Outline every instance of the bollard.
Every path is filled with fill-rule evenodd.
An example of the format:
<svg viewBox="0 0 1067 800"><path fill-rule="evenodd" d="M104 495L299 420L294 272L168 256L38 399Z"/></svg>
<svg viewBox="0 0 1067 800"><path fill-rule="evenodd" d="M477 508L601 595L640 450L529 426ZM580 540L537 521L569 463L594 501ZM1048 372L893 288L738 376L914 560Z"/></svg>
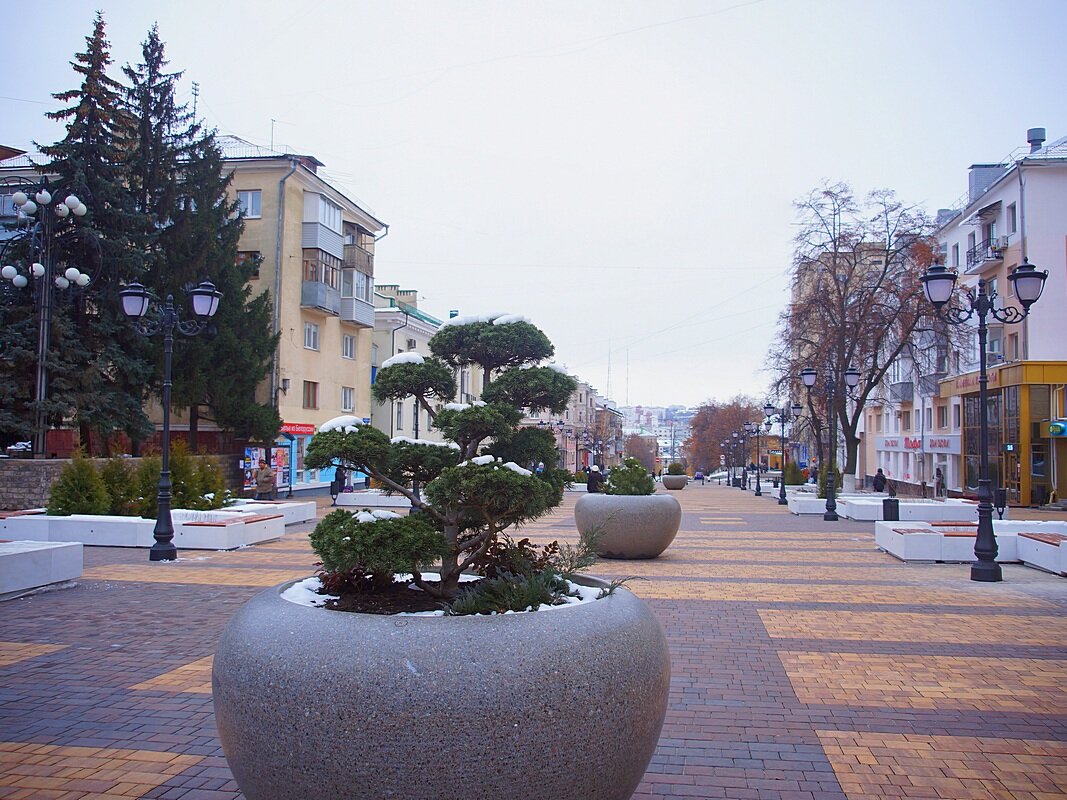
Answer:
<svg viewBox="0 0 1067 800"><path fill-rule="evenodd" d="M899 521L899 500L895 498L883 498L883 521Z"/></svg>

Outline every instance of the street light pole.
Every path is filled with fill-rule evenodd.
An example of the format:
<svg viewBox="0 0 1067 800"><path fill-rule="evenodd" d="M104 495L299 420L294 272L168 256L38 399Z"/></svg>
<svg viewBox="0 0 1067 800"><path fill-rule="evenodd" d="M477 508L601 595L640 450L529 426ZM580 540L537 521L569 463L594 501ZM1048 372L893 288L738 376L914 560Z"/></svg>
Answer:
<svg viewBox="0 0 1067 800"><path fill-rule="evenodd" d="M34 259L25 276L13 265L8 264L0 268L0 274L17 288L25 288L33 279L38 313L35 389L35 423L32 450L34 458L45 458L48 421L45 405L47 400L48 382L47 364L52 322L53 288L65 289L73 285L85 288L90 282L90 276L73 267L69 267L62 273L54 276L54 240L64 222L87 214L88 208L74 193L52 206L53 195L46 178L39 186L31 188L20 180L16 185L22 187L12 194L12 202L17 214L18 223L28 223L26 236L9 239L4 249L28 237L30 258Z"/></svg>
<svg viewBox="0 0 1067 800"><path fill-rule="evenodd" d="M762 496L760 476L760 425L745 421L744 425L748 433L755 433L756 439L756 463L757 467L756 472L756 483L754 496Z"/></svg>
<svg viewBox="0 0 1067 800"><path fill-rule="evenodd" d="M1028 316L1031 305L1040 298L1049 271L1038 271L1024 258L1023 263L1012 271L1008 278L1023 309L995 307L996 291L988 291L984 277L978 280L977 289L966 288L962 293L967 305L946 307L953 294L958 275L935 262L922 277L925 295L935 308L935 313L950 325L963 325L977 313L978 319L979 365L979 443L978 522L975 549L976 560L971 566L971 581L997 582L1002 580L1002 570L996 559L998 547L993 527L993 497L989 475L987 406L988 400L986 350L987 330L986 315L1006 324L1017 324Z"/></svg>
<svg viewBox="0 0 1067 800"><path fill-rule="evenodd" d="M164 353L162 398L163 426L161 454L161 470L158 484L157 517L153 532L155 542L150 549L150 562L177 559L177 549L173 543L173 526L171 516L171 481L169 465L170 435L170 408L172 377L172 355L175 329L185 336L195 336L204 330L216 312L222 295L210 281L203 281L198 287L188 290L196 320L182 320L174 304L173 295L169 293L162 308L158 308L154 319L144 320L150 304L149 292L139 283L130 284L120 292L124 313L131 318L134 330L141 335L150 336L162 330L164 337Z"/></svg>
<svg viewBox="0 0 1067 800"><path fill-rule="evenodd" d="M860 372L853 368L846 368L841 376L833 368L827 367L824 389L827 402L826 411L828 418L828 449L829 461L825 487L826 495L826 509L824 513L824 521L838 521L839 517L836 511L835 485L837 437L836 424L836 402L842 377L847 388L855 387L859 383ZM807 368L801 371L802 380L809 394L816 381L818 372L812 368Z"/></svg>
<svg viewBox="0 0 1067 800"><path fill-rule="evenodd" d="M790 424L798 418L802 410L800 403L794 403L791 407L787 404L781 409L780 416L781 477L778 505L788 505L785 483L786 451L786 425L787 417ZM769 423L770 417L776 410L774 406L768 402L763 409Z"/></svg>

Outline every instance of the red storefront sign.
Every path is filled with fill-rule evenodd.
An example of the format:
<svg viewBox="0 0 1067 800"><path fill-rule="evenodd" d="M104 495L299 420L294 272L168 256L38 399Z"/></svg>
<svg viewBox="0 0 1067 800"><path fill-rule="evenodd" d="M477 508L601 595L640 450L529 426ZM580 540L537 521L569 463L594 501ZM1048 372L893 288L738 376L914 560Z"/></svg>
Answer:
<svg viewBox="0 0 1067 800"><path fill-rule="evenodd" d="M287 422L283 422L281 428L281 432L296 435L314 435L318 429L314 424Z"/></svg>

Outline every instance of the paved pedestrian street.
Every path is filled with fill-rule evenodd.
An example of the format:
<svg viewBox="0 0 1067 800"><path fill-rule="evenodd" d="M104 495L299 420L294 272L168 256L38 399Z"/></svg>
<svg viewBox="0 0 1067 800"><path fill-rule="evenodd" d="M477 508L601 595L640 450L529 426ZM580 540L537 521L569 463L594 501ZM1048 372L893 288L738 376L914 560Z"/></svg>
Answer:
<svg viewBox="0 0 1067 800"><path fill-rule="evenodd" d="M647 601L666 631L672 658L672 692L661 740L636 798L744 798L784 800L895 798L1050 800L1067 796L1067 579L1008 564L1001 584L973 583L967 565L905 565L873 548L873 524L792 516L772 498L723 486L695 484L673 494L684 506L682 529L663 557L648 561L603 561L589 571L609 578L634 576L627 586ZM175 564L149 564L145 550L86 548L86 570L76 587L0 603L0 800L138 798L177 800L235 800L241 797L222 755L213 720L210 681L211 658L220 630L239 606L264 587L312 573L315 559L307 543L308 524L274 543L223 553L185 551ZM522 532L538 541L576 538L572 507L581 494L568 492L562 507Z"/></svg>

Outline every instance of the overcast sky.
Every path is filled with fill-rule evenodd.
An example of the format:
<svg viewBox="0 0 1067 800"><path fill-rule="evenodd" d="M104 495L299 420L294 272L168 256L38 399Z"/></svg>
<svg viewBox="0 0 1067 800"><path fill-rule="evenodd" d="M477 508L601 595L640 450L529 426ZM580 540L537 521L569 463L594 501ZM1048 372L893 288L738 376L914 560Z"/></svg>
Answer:
<svg viewBox="0 0 1067 800"><path fill-rule="evenodd" d="M1000 160L1025 143L1026 128L1046 126L1050 141L1067 135L1066 0L1033 0L1024 5L986 0L695 0L334 2L72 1L18 6L5 16L6 65L0 73L0 143L23 148L61 138L62 131L42 115L57 105L49 95L79 84L68 62L84 45L96 8L104 10L116 65L138 60L148 26L157 20L173 69L186 71L181 94L191 101L191 80L200 83L199 113L221 132L319 157L332 181L391 227L376 251L376 281L420 290L420 307L437 316L502 311L527 315L554 341L559 362L622 404L693 404L746 392L762 402L769 377L762 370L787 293L795 200L827 179L849 181L859 193L883 186L930 210L953 205L965 191L969 164Z"/></svg>

